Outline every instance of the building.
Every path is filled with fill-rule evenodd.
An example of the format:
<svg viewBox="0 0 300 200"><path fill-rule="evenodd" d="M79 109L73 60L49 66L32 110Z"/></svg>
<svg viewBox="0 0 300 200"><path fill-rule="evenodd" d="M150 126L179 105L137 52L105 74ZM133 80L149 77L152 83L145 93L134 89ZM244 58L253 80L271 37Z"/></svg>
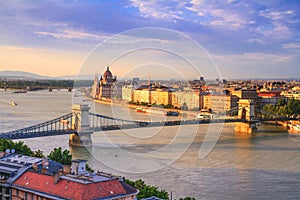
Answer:
<svg viewBox="0 0 300 200"><path fill-rule="evenodd" d="M233 90L232 89L231 94L236 96L241 99L250 99L254 100L257 99L258 95L256 89L240 89L238 90Z"/></svg>
<svg viewBox="0 0 300 200"><path fill-rule="evenodd" d="M63 175L58 174L54 176L46 175L48 174L37 173L33 171L26 171L12 186L12 198L16 200L27 199L67 199L80 200L87 199L85 200L102 199L127 200L135 200L137 195L139 191L128 185L124 181L108 176L104 176L99 174L94 176L70 175Z"/></svg>
<svg viewBox="0 0 300 200"><path fill-rule="evenodd" d="M172 105L176 108L180 108L188 110L199 110L200 108L200 92L198 91L177 91L172 93Z"/></svg>
<svg viewBox="0 0 300 200"><path fill-rule="evenodd" d="M259 97L258 96L257 90L255 89L241 88L243 89L232 90L230 91L232 95L234 95L238 97L240 99L244 99L253 100L254 103L256 108L259 109L263 108L262 107L262 99Z"/></svg>
<svg viewBox="0 0 300 200"><path fill-rule="evenodd" d="M150 86L143 85L138 88L134 90L133 101L135 102L151 104L151 86Z"/></svg>
<svg viewBox="0 0 300 200"><path fill-rule="evenodd" d="M129 102L134 100L134 90L137 89L138 86L136 84L132 84L130 85L123 85L122 88L122 99L127 101Z"/></svg>
<svg viewBox="0 0 300 200"><path fill-rule="evenodd" d="M172 99L172 94L171 90L168 89L170 88L160 85L151 84L149 85L143 85L134 90L133 101L136 102L149 104L166 105L170 105L172 102L171 97Z"/></svg>
<svg viewBox="0 0 300 200"><path fill-rule="evenodd" d="M279 94L282 92L274 92L268 91L270 92L260 92L257 96L261 98L261 105L262 107L266 105L267 104L269 104L276 105L280 99L285 98Z"/></svg>
<svg viewBox="0 0 300 200"><path fill-rule="evenodd" d="M139 81L140 81L138 77L134 77L132 80L132 85L139 85Z"/></svg>
<svg viewBox="0 0 300 200"><path fill-rule="evenodd" d="M232 109L238 107L238 102L239 98L238 97L233 95L219 94L206 94L204 95L203 96L203 108L209 110L210 110L213 112L218 113L231 110Z"/></svg>
<svg viewBox="0 0 300 200"><path fill-rule="evenodd" d="M37 172L47 174L52 174L58 171L63 169L63 165L60 164L51 160L33 157L16 154L10 153L4 153L0 159L0 199L16 199L12 197L12 184L17 180L27 171L34 168Z"/></svg>
<svg viewBox="0 0 300 200"><path fill-rule="evenodd" d="M170 90L166 87L161 87L151 91L151 95L150 98L151 104L162 105L171 105L172 103L172 94Z"/></svg>
<svg viewBox="0 0 300 200"><path fill-rule="evenodd" d="M287 98L293 98L297 100L300 100L300 87L298 86L293 87L291 90L286 91L282 91L281 94L283 96Z"/></svg>
<svg viewBox="0 0 300 200"><path fill-rule="evenodd" d="M134 200L139 191L124 182L123 178L102 172L93 173L87 172L85 168L86 164L86 160L72 160L72 167L68 166L64 166L52 160L14 154L5 154L0 160L0 198L10 200L21 200L32 199L36 200L41 199L46 200L71 199L76 200L87 199L91 200L96 199Z"/></svg>
<svg viewBox="0 0 300 200"><path fill-rule="evenodd" d="M103 76L100 76L100 80L98 79L98 75L96 75L94 81L91 94L93 98L98 99L108 100L112 99L112 97L113 91L117 82L117 81L116 77L114 77L109 69L109 67L106 68L108 69L104 72Z"/></svg>

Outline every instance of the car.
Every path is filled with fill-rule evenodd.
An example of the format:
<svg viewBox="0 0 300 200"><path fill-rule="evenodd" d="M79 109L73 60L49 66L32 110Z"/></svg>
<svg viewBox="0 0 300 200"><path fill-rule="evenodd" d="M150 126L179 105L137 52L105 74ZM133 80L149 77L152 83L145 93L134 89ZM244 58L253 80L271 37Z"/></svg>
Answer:
<svg viewBox="0 0 300 200"><path fill-rule="evenodd" d="M212 119L212 115L208 114L198 113L196 116L196 120L207 120Z"/></svg>
<svg viewBox="0 0 300 200"><path fill-rule="evenodd" d="M179 116L179 112L175 111L169 111L165 114L168 116Z"/></svg>

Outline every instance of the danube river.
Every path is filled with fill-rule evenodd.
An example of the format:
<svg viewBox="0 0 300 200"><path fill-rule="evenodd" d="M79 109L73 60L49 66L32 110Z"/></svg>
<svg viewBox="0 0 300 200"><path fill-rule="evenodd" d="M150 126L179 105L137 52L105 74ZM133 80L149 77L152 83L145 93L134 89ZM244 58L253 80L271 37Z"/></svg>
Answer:
<svg viewBox="0 0 300 200"><path fill-rule="evenodd" d="M193 125L136 129L115 131L97 132L92 135L93 147L68 147L68 135L26 139L22 140L34 150L41 149L46 155L56 147L68 148L72 153L74 158L86 159L92 168L133 179L141 178L148 184L154 185L173 193L173 199L188 196L198 199L298 199L300 195L300 137L287 135L287 131L279 127L273 127L263 126L259 127L259 132L251 136L241 136L234 133L234 124L224 124L223 127L215 127L208 125ZM127 119L145 119L155 121L163 120L163 116L152 116L136 113L128 108L108 105L96 104L87 101L63 90L54 92L43 91L24 93L16 93L0 91L0 132L18 129L52 119L71 112L71 106L73 102L89 103L92 111L105 115ZM11 106L10 101L15 101L18 106ZM199 150L205 146L206 154ZM222 130L219 135L217 130Z"/></svg>

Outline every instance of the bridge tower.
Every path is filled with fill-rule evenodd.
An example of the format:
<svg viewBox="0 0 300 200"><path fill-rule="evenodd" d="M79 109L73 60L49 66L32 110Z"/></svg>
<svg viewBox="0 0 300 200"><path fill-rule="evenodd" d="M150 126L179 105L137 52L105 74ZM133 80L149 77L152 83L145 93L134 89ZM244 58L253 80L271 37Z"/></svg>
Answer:
<svg viewBox="0 0 300 200"><path fill-rule="evenodd" d="M72 119L72 129L77 130L77 132L73 134L70 135L69 144L75 146L91 146L92 144L91 135L93 131L90 126L89 113L90 108L88 105L84 104L85 105L79 104L74 104L72 107L73 116Z"/></svg>
<svg viewBox="0 0 300 200"><path fill-rule="evenodd" d="M240 99L238 103L239 110L238 111L238 118L245 120L245 122L236 122L235 127L235 131L239 133L245 133L250 134L256 131L257 129L256 124L251 122L251 121L254 117L254 104L253 100L247 99Z"/></svg>
<svg viewBox="0 0 300 200"><path fill-rule="evenodd" d="M247 99L240 99L238 103L238 107L239 109L238 114L238 118L248 120L246 121L250 121L254 116L254 104L253 100Z"/></svg>

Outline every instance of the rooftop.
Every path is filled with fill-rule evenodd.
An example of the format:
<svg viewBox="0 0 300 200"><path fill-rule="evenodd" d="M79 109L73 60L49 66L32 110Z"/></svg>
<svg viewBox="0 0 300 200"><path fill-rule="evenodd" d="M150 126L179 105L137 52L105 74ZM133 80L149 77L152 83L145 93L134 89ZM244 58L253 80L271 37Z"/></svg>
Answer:
<svg viewBox="0 0 300 200"><path fill-rule="evenodd" d="M40 173L42 173L42 171L43 165L46 170L43 172L50 175L52 175L56 173L62 168L61 164L51 160L27 156L19 154L8 154L0 158L0 177L2 180L6 180L7 182L11 183L18 179L19 175L20 176L28 170L33 168L33 166L35 166L35 170Z"/></svg>
<svg viewBox="0 0 300 200"><path fill-rule="evenodd" d="M144 200L165 200L154 196L150 197L141 199Z"/></svg>
<svg viewBox="0 0 300 200"><path fill-rule="evenodd" d="M89 182L87 185L87 182L73 181L75 180L71 178L66 176L60 176L59 181L55 182L55 177L50 175L35 173L37 172L27 171L14 183L13 187L19 187L27 189L45 193L47 195L52 195L64 198L71 199L99 199L118 196L134 194L137 193L137 190L130 188L130 190L128 186L124 187L123 183L117 179L106 180L99 182Z"/></svg>

